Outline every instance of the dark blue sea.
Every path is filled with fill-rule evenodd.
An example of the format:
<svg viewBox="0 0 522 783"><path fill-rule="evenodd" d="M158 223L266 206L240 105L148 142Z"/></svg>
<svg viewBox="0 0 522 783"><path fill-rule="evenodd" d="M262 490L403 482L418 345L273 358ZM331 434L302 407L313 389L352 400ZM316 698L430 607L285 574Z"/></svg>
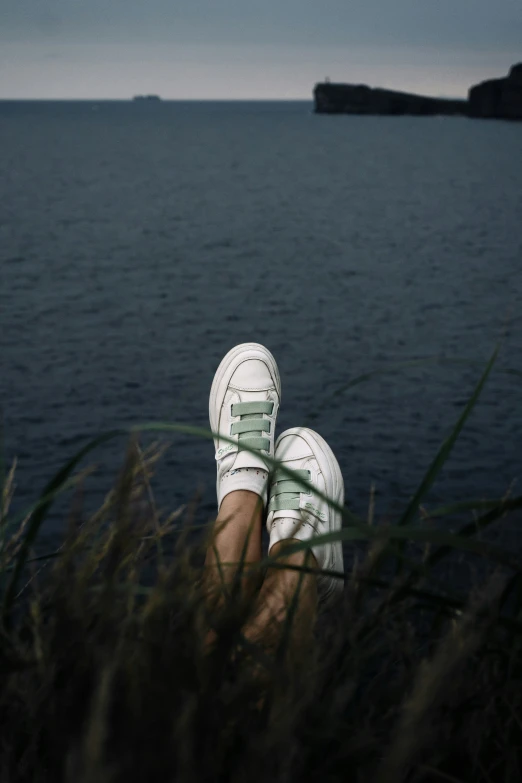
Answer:
<svg viewBox="0 0 522 783"><path fill-rule="evenodd" d="M371 485L375 486L378 519L393 519L402 509L462 411L499 340L500 355L482 395L426 504L521 493L522 433L522 249L521 126L514 124L452 118L315 116L310 103L26 103L0 102L0 392L7 463L18 457L15 509L33 502L57 469L94 435L108 429L153 420L208 426L208 394L214 372L225 351L242 341L262 341L276 356L282 376L282 406L278 429L309 423L328 440L342 465L349 507L366 515ZM185 436L169 436L172 443L154 483L159 505L170 510L202 493L198 513L206 520L215 512L215 464L212 443ZM125 441L120 439L91 454L100 474L85 483L86 506L99 502L123 460ZM58 536L68 504L61 503L48 522L43 538ZM386 370L343 392L339 391L357 376ZM431 361L400 369L399 364L423 359ZM513 521L513 542L522 540Z"/></svg>

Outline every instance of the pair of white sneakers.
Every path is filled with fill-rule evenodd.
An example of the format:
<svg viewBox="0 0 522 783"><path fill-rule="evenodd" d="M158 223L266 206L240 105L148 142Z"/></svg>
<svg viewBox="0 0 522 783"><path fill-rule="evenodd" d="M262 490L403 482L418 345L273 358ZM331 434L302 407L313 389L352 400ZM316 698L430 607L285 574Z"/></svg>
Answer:
<svg viewBox="0 0 522 783"><path fill-rule="evenodd" d="M344 505L344 483L339 465L331 449L321 436L310 429L297 427L284 431L275 442L275 426L281 398L281 386L278 368L273 355L263 346L256 343L244 343L230 350L219 365L210 391L209 414L216 452L218 509L227 493L238 490L248 490L260 495L267 510L266 526L270 537L269 551L275 543L286 539L309 540L315 536L340 530L342 523L341 513L316 493L320 492L339 507ZM319 568L339 572L344 571L342 544L337 541L311 547ZM342 579L323 574L318 577L319 597L325 603L343 589ZM273 471L265 456L274 458L294 473L292 478L279 468Z"/></svg>

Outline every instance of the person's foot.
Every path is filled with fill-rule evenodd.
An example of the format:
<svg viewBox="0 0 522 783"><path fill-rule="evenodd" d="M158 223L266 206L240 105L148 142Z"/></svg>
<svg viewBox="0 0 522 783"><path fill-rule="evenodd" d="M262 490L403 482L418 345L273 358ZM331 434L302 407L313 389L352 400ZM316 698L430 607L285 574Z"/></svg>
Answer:
<svg viewBox="0 0 522 783"><path fill-rule="evenodd" d="M307 428L292 428L282 433L276 442L275 458L287 468L297 472L297 477L310 484L308 491L277 468L272 478L267 520L267 529L270 536L269 551L279 541L291 539L306 541L315 536L340 530L342 526L342 514L316 495L317 489L341 507L344 503L344 483L339 465L331 449L321 436ZM344 572L342 542L335 542L311 547L319 568ZM318 578L318 589L320 600L324 603L343 590L343 580L321 574Z"/></svg>
<svg viewBox="0 0 522 783"><path fill-rule="evenodd" d="M217 465L217 486L218 510L224 497L234 490L248 490L260 495L266 508L268 478L270 467L263 458L267 455L274 457L274 438L276 419L280 403L281 391L279 372L274 358L264 346L254 343L247 343L236 346L228 352L217 369L210 392L209 410L210 426L213 433ZM245 447L253 449L255 453L244 451ZM232 442L222 437L230 438Z"/></svg>

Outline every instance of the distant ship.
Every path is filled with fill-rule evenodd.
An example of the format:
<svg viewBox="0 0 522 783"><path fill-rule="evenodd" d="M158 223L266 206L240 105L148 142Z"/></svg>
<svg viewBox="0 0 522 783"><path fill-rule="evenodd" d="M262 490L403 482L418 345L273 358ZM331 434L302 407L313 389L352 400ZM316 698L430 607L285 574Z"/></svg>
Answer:
<svg viewBox="0 0 522 783"><path fill-rule="evenodd" d="M134 96L133 100L136 101L141 102L145 101L150 102L157 102L161 101L161 100L160 96L151 94L149 95L138 95Z"/></svg>

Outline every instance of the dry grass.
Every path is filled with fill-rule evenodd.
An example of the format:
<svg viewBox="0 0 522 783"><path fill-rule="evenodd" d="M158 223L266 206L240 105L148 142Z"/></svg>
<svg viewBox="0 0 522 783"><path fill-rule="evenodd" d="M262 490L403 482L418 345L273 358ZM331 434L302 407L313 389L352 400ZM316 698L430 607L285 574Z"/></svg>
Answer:
<svg viewBox="0 0 522 783"><path fill-rule="evenodd" d="M520 575L515 569L497 568L487 583L459 601L431 590L412 565L388 583L377 570L390 553L386 538L373 543L362 563L348 576L343 600L319 621L315 649L290 663L291 672L281 672L264 650L245 641L240 630L253 607L238 600L220 608L205 600L201 576L205 537L190 528L189 511L162 515L155 506L149 480L161 451L157 446L143 452L132 442L116 486L97 513L84 522L76 501L64 544L53 559L25 563L13 603L6 606L0 640L0 780L4 783L88 783L260 781L347 781L389 783L396 781L476 781L482 783L519 781L522 773L522 628ZM27 528L27 521L3 542L1 566L4 592L12 575ZM7 517L13 482L12 472L3 488L3 520ZM211 650L204 644L209 626L216 630L219 642ZM427 565L424 549L416 564Z"/></svg>

